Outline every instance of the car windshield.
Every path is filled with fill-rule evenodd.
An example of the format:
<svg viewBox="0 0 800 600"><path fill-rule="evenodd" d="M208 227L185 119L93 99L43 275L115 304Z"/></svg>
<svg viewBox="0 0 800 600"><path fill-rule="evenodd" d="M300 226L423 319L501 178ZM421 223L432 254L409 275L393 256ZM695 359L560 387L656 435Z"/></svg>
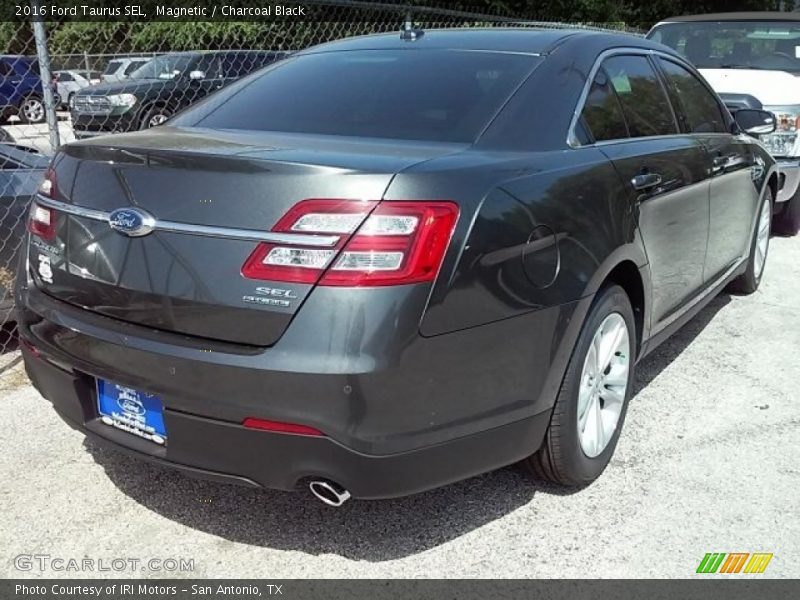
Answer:
<svg viewBox="0 0 800 600"><path fill-rule="evenodd" d="M135 79L174 79L182 73L186 71L194 56L181 54L179 55L169 55L153 58L141 66L130 74L130 78Z"/></svg>
<svg viewBox="0 0 800 600"><path fill-rule="evenodd" d="M800 73L800 21L796 23L786 22L755 21L751 22L709 22L665 23L654 28L647 37L671 47L683 55L698 68L714 69L725 68L778 70Z"/></svg>
<svg viewBox="0 0 800 600"><path fill-rule="evenodd" d="M473 141L540 58L528 55L492 52L379 50L309 54L287 59L245 81L244 87L235 86L198 110L187 113L183 122L209 128L238 129L362 137L451 142L468 142Z"/></svg>

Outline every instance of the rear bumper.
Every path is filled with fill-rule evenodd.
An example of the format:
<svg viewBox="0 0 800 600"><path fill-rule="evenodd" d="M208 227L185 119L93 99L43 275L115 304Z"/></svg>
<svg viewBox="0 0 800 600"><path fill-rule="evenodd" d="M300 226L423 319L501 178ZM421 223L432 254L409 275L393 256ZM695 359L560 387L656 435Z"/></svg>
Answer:
<svg viewBox="0 0 800 600"><path fill-rule="evenodd" d="M321 308L306 306L277 345L253 354L226 353L224 348L201 350L162 342L177 337L90 314L26 287L19 295L19 335L38 349L39 357L23 348L26 367L35 386L69 424L90 437L147 460L164 463L192 475L252 486L291 490L308 477L319 477L337 482L358 498L381 498L408 495L512 464L539 449L573 341L573 332L560 329L559 325L580 327L575 303L546 309L461 332L403 341L403 349L384 347L376 350L385 361L373 356L369 344L354 348L356 359L317 353L334 343L309 334L326 326L313 321L312 314L329 319ZM164 447L102 424L97 415L95 385L96 376L162 396L167 437ZM249 416L307 425L323 431L327 437L302 436L246 429L240 424ZM375 338L396 344L398 336L380 331Z"/></svg>
<svg viewBox="0 0 800 600"><path fill-rule="evenodd" d="M540 415L487 431L418 450L383 456L361 454L328 438L285 434L246 429L240 425L166 409L164 416L169 438L166 446L162 447L103 424L98 418L92 378L83 374L66 371L43 358L35 358L23 347L26 368L37 389L52 402L57 412L68 424L99 444L114 448L136 457L179 470L189 476L252 487L263 487L292 491L308 479L317 477L334 481L348 489L355 498L385 498L412 494L498 468L524 457L531 441L542 439L549 420L549 414Z"/></svg>

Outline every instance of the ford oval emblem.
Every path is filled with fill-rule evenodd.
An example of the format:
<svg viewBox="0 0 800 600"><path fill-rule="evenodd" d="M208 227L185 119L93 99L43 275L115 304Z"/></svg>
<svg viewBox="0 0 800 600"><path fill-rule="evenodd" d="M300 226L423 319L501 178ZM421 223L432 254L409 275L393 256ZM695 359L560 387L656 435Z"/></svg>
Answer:
<svg viewBox="0 0 800 600"><path fill-rule="evenodd" d="M110 227L120 233L130 237L137 237L144 236L152 232L155 227L155 218L149 213L141 209L135 208L119 208L110 213L108 222Z"/></svg>

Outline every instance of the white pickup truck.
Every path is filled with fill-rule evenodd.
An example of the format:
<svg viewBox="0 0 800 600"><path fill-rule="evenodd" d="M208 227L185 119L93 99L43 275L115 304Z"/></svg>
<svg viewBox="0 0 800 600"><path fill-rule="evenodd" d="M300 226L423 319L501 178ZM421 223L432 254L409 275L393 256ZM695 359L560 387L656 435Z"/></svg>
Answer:
<svg viewBox="0 0 800 600"><path fill-rule="evenodd" d="M751 12L710 14L672 18L656 24L648 34L648 38L671 47L691 61L722 98L732 112L739 108L762 108L776 114L777 126L776 132L759 138L778 161L783 182L774 207L773 229L781 233L794 236L800 229L800 104L800 13Z"/></svg>

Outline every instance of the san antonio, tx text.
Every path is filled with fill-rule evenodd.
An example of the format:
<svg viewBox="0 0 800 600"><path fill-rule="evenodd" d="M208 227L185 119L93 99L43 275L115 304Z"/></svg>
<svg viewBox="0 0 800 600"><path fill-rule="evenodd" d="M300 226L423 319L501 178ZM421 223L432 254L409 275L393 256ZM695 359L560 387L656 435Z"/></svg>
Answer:
<svg viewBox="0 0 800 600"><path fill-rule="evenodd" d="M50 586L15 584L15 595L20 596L30 595L39 597L54 596L81 597L123 595L130 595L136 597L171 596L177 595L179 591L184 594L208 596L250 596L257 597L283 595L282 585L273 584L253 585L202 585L194 584L187 586L140 584L127 583L123 584L95 585L82 585L54 584Z"/></svg>

